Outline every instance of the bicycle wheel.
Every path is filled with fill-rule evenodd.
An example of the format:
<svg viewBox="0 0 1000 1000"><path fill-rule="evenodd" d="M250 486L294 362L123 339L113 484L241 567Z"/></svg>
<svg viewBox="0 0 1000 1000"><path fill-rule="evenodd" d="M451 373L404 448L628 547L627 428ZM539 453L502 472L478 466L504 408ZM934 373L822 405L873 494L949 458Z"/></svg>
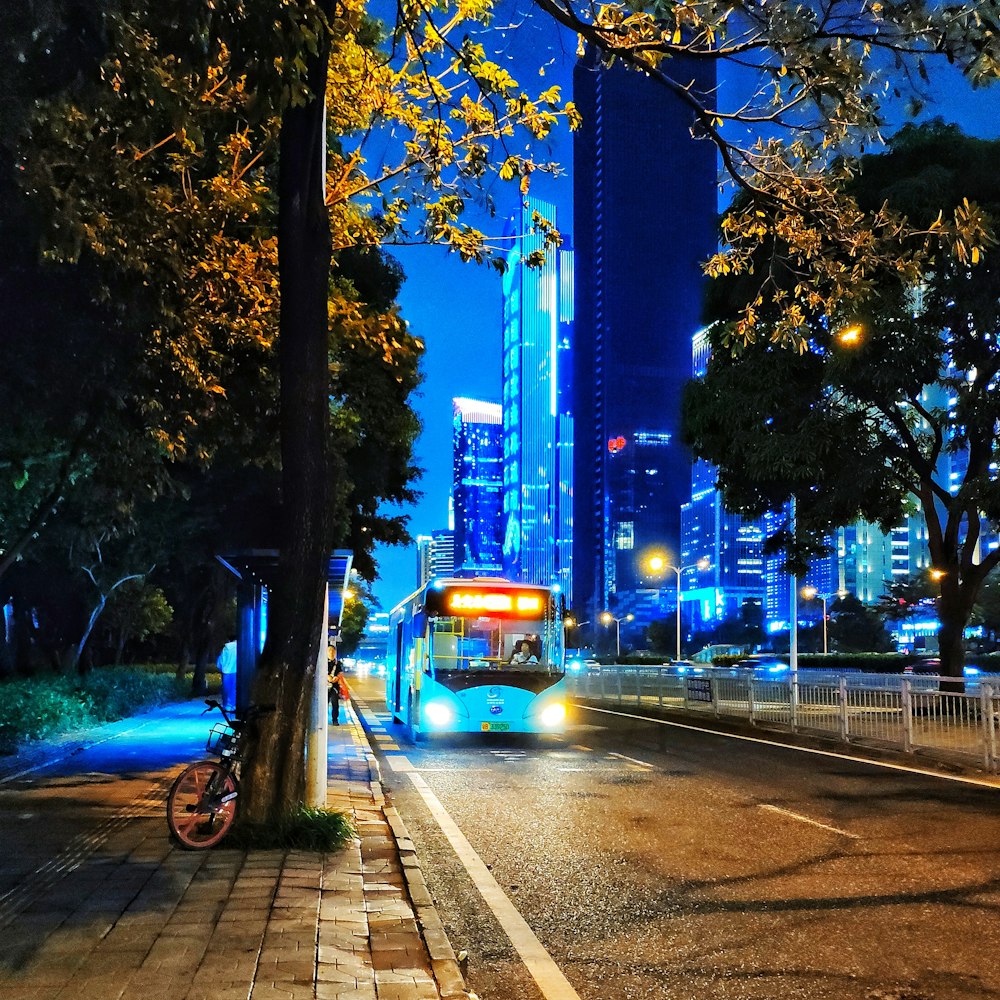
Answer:
<svg viewBox="0 0 1000 1000"><path fill-rule="evenodd" d="M167 799L167 822L172 835L184 849L207 849L219 843L229 830L235 817L237 788L234 776L223 766L213 761L201 761L188 766L174 782Z"/></svg>

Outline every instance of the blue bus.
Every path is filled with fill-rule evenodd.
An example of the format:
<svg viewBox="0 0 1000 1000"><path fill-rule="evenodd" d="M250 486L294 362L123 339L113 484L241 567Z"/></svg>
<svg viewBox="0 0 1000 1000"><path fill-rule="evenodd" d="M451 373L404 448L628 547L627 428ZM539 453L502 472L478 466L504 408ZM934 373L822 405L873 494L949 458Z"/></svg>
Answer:
<svg viewBox="0 0 1000 1000"><path fill-rule="evenodd" d="M438 579L408 597L391 611L386 674L386 702L395 720L404 724L415 737L428 733L560 733L564 730L566 696L561 602L551 588L516 584L496 579Z"/></svg>

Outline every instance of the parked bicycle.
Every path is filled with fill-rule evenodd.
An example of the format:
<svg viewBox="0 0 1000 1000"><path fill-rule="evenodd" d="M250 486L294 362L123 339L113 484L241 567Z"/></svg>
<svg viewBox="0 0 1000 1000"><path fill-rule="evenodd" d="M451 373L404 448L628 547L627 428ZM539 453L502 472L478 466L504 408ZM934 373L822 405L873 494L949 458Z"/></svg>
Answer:
<svg viewBox="0 0 1000 1000"><path fill-rule="evenodd" d="M189 765L173 783L167 798L167 822L172 836L181 847L194 850L212 848L225 837L234 822L239 791L239 774L246 734L250 726L260 715L274 710L274 706L251 706L243 716L230 713L217 701L208 698L204 714L218 708L226 722L213 725L205 749L219 757L220 761L202 760Z"/></svg>

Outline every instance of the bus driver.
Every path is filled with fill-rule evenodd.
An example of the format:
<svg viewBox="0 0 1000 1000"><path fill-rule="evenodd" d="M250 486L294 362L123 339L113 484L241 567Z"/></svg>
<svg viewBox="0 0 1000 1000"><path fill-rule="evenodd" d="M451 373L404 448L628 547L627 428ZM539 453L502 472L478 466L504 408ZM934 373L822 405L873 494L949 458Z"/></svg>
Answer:
<svg viewBox="0 0 1000 1000"><path fill-rule="evenodd" d="M530 643L526 640L522 640L518 644L510 659L510 663L515 665L520 664L538 664L538 658L532 651Z"/></svg>

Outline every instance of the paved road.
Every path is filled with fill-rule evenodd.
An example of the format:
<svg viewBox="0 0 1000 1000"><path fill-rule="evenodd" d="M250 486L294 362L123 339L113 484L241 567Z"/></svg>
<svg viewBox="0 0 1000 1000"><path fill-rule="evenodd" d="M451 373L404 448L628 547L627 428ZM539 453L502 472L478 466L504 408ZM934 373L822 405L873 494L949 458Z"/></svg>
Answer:
<svg viewBox="0 0 1000 1000"><path fill-rule="evenodd" d="M452 738L412 745L387 720L378 682L356 681L353 687L385 723L383 776L409 828L456 950L469 950L469 984L485 1000L537 1000L542 996L589 1000L729 998L743 1000L945 1000L1000 996L1000 792L831 756L820 756L591 711L575 713L565 739ZM571 992L538 989L417 788L422 783L443 807L570 983Z"/></svg>

